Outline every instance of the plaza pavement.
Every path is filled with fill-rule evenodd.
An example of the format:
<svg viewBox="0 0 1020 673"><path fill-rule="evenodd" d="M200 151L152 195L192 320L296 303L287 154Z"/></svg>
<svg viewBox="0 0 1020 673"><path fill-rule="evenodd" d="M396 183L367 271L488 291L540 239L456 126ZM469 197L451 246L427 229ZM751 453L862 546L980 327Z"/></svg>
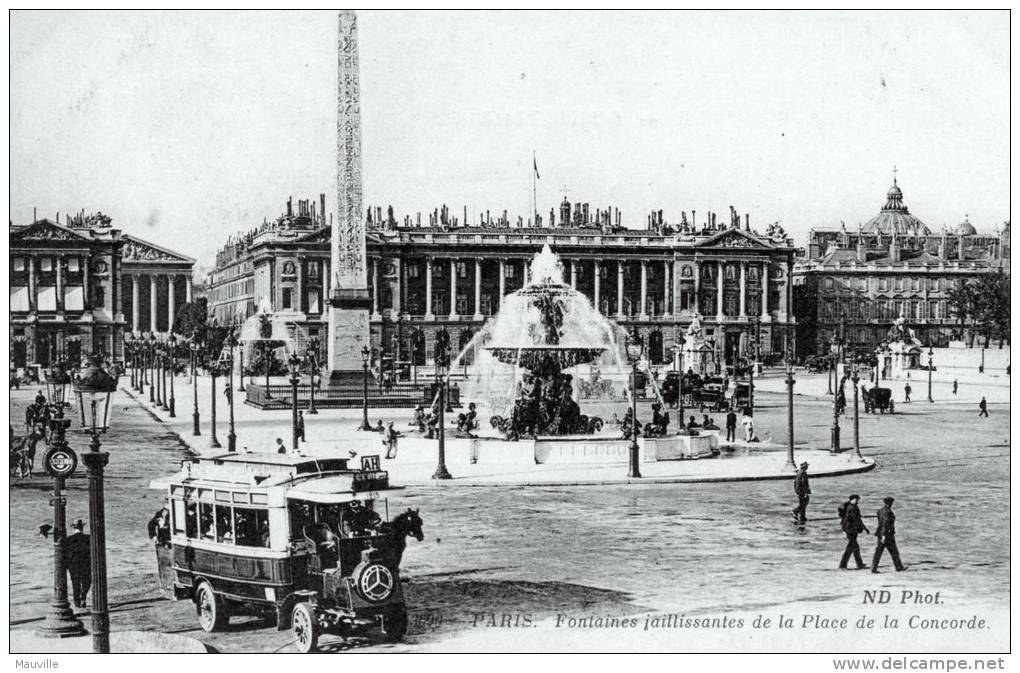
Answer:
<svg viewBox="0 0 1020 673"><path fill-rule="evenodd" d="M934 404L971 404L976 408L983 395L989 404L1008 404L1010 400L1010 379L1001 372L981 374L975 372L959 373L955 375L935 371L932 377L932 396ZM927 402L927 371L913 372L911 378L884 379L879 386L891 388L897 408L904 400L904 385L910 382L912 403ZM829 385L829 374L810 374L803 370L794 373L794 395L832 398L828 393ZM755 378L756 391L786 393L785 371L769 370L764 376ZM958 381L958 393L953 396L952 385L954 379ZM848 402L852 404L852 388L847 385Z"/></svg>
<svg viewBox="0 0 1020 673"><path fill-rule="evenodd" d="M469 460L463 443L453 440L450 430L446 465L455 478L441 483L445 486L496 486L500 485L567 486L627 483L680 483L791 479L794 470L788 463L785 444L766 441L759 443L721 443L722 456L717 459L651 462L641 462L642 479L627 479L627 462L531 464L483 453L476 464ZM227 452L227 406L222 379L217 380L217 437L221 448L211 447L210 414L211 380L198 377L198 406L200 413L200 436L193 436L193 413L195 393L189 377L179 376L175 381L175 417L148 402L148 389L143 396L130 388L130 379L121 378L122 399L138 404L171 429L193 452L205 456ZM317 415L305 415L307 442L300 443L302 454L313 456L385 455L380 434L358 430L362 417L361 409L321 409ZM369 410L369 422L374 426L378 419L394 422L394 427L405 435L400 439L397 459L382 461L394 484L408 485L435 484L432 475L436 467L438 442L421 438L409 425L412 409ZM291 412L287 410L260 410L243 403L244 393L235 393L235 426L237 451L258 453L275 452L275 439L280 437L289 448L291 441ZM851 450L833 455L824 447L795 447L795 462L808 461L813 477L838 476L867 471L875 466L873 459L858 459ZM604 437L618 439L617 434L606 431ZM455 414L447 414L448 425Z"/></svg>

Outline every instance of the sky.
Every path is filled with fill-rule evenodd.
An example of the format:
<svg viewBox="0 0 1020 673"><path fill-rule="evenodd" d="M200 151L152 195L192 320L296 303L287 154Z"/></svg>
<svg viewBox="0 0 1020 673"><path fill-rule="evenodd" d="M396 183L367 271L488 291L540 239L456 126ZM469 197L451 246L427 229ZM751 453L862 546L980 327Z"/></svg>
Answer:
<svg viewBox="0 0 1020 673"><path fill-rule="evenodd" d="M365 205L393 206L398 218L447 204L458 217L467 204L472 223L483 210L528 216L532 193L532 151L536 157L538 210L545 215L562 199L620 208L625 226L644 227L646 212L662 208L668 221L679 221L680 211L716 211L726 221L730 205L751 216L752 227L779 221L801 246L810 227L855 226L879 212L895 168L909 210L935 229L968 219L983 233L1009 219L1009 12L865 12L359 12ZM288 197L314 199L324 191L330 212L336 205L336 17L334 12L15 12L11 15L10 220L17 224L70 211L103 211L123 230L210 263L227 236L281 215Z"/></svg>

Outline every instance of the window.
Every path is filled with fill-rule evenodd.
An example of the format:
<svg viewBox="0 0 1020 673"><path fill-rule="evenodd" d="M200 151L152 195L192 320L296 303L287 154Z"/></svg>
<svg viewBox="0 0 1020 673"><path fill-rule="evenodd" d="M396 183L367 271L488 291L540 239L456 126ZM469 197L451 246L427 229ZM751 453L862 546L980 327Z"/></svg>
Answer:
<svg viewBox="0 0 1020 673"><path fill-rule="evenodd" d="M106 301L106 288L101 285L94 286L93 299L93 303L96 308L101 308L105 307Z"/></svg>
<svg viewBox="0 0 1020 673"><path fill-rule="evenodd" d="M895 280L895 289L898 291L902 291L904 287L904 279L901 277L897 277Z"/></svg>
<svg viewBox="0 0 1020 673"><path fill-rule="evenodd" d="M308 264L308 276L311 278L318 278L319 274L319 261L313 261Z"/></svg>
<svg viewBox="0 0 1020 673"><path fill-rule="evenodd" d="M467 264L459 261L456 265L457 275L461 278L467 278Z"/></svg>
<svg viewBox="0 0 1020 673"><path fill-rule="evenodd" d="M268 510L242 507L233 507L234 536L235 544L242 546L269 546L269 531Z"/></svg>
<svg viewBox="0 0 1020 673"><path fill-rule="evenodd" d="M21 272L25 271L25 259L21 257L14 257L13 260L13 270L17 272Z"/></svg>
<svg viewBox="0 0 1020 673"><path fill-rule="evenodd" d="M56 288L52 286L37 287L37 311L56 311Z"/></svg>
<svg viewBox="0 0 1020 673"><path fill-rule="evenodd" d="M216 538L214 507L211 503L204 503L199 503L199 533L201 538L211 540Z"/></svg>
<svg viewBox="0 0 1020 673"><path fill-rule="evenodd" d="M190 501L186 503L185 530L186 536L190 538L198 538L198 506L196 502Z"/></svg>
<svg viewBox="0 0 1020 673"><path fill-rule="evenodd" d="M179 499L172 499L172 511L173 533L177 534L185 533L186 510L184 501Z"/></svg>
<svg viewBox="0 0 1020 673"><path fill-rule="evenodd" d="M420 266L416 263L407 266L407 273L409 278L415 279L419 277L420 273Z"/></svg>
<svg viewBox="0 0 1020 673"><path fill-rule="evenodd" d="M292 288L282 288L282 308L287 309L293 308L292 303Z"/></svg>
<svg viewBox="0 0 1020 673"><path fill-rule="evenodd" d="M53 272L53 259L49 257L40 257L40 271L45 272Z"/></svg>
<svg viewBox="0 0 1020 673"><path fill-rule="evenodd" d="M930 285L930 289L933 291L938 291L939 289L939 279L940 278L936 277L931 279Z"/></svg>
<svg viewBox="0 0 1020 673"><path fill-rule="evenodd" d="M505 277L509 279L510 278L515 278L516 270L514 264L506 264L505 267ZM604 276L604 272L602 275Z"/></svg>
<svg viewBox="0 0 1020 673"><path fill-rule="evenodd" d="M26 312L30 310L28 288L23 286L21 287L10 287L10 311L22 311Z"/></svg>
<svg viewBox="0 0 1020 673"><path fill-rule="evenodd" d="M921 289L920 288L920 279L921 278L915 277L911 279L911 285L912 289L916 291Z"/></svg>
<svg viewBox="0 0 1020 673"><path fill-rule="evenodd" d="M884 291L888 290L888 279L883 277L878 280L878 286L880 291Z"/></svg>
<svg viewBox="0 0 1020 673"><path fill-rule="evenodd" d="M319 302L319 294L318 290L310 290L308 293L308 313L321 313L321 308Z"/></svg>
<svg viewBox="0 0 1020 673"><path fill-rule="evenodd" d="M67 265L69 273L78 273L80 270L80 263L78 257L69 257L67 260Z"/></svg>
<svg viewBox="0 0 1020 673"><path fill-rule="evenodd" d="M234 531L232 525L231 507L226 505L216 504L215 509L216 541L223 543L230 543L234 541ZM213 506L209 505L210 509Z"/></svg>

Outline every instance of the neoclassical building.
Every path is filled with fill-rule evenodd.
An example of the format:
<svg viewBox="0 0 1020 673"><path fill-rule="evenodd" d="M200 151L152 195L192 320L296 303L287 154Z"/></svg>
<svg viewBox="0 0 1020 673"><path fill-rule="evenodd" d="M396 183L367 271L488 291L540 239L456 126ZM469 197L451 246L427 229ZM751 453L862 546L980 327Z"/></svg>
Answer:
<svg viewBox="0 0 1020 673"><path fill-rule="evenodd" d="M27 225L9 225L11 367L23 368L34 365L46 367L56 358L65 356L76 362L89 352L101 351L122 359L125 330L167 332L175 310L190 298L191 259L113 228L111 218L100 213L87 216L83 213L67 218L64 224L44 218ZM161 279L173 277L172 286Z"/></svg>
<svg viewBox="0 0 1020 673"><path fill-rule="evenodd" d="M909 211L895 178L879 213L853 231L844 227L811 229L804 257L798 258L794 268L794 311L799 328L798 355L804 357L826 352L835 341L842 338L850 349L872 350L884 341L893 321L902 316L925 345L944 346L958 334L958 319L951 314L947 294L959 281L998 271L1009 272L1010 234L1009 222L992 234L979 234L967 218L951 230L945 227L936 232Z"/></svg>
<svg viewBox="0 0 1020 673"><path fill-rule="evenodd" d="M729 224L720 224L711 212L697 228L684 212L679 224L667 224L660 210L648 216L645 230L623 228L619 213L564 201L560 206L560 226L550 212L550 226L512 226L505 214L495 220L482 212L478 224L463 226L464 219L450 217L448 208L436 209L425 226L407 216L398 224L390 209L370 208L366 217L372 340L385 356L422 365L431 362L436 333L445 329L453 345L465 345L490 316L499 310L503 297L526 284L531 258L547 244L562 260L565 281L587 296L596 308L628 329L635 325L644 336L653 363L671 362L677 337L697 314L717 360L729 362L747 346L747 336L757 321L763 353L781 353L794 338L791 305L792 241L775 225L762 236L731 210ZM300 201L296 210L289 201L285 215L228 241L218 255L208 289L209 311L220 324L241 321L265 304L278 311L297 311L299 326L310 336L323 335L327 327L326 301L331 289L329 258L330 229L323 216L325 201L321 195L317 213L314 202Z"/></svg>

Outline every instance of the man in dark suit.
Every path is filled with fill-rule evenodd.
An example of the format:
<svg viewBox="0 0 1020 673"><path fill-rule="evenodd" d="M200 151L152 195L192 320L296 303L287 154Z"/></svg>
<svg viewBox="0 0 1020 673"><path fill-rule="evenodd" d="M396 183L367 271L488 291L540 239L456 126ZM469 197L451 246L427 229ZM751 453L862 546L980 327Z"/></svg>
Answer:
<svg viewBox="0 0 1020 673"><path fill-rule="evenodd" d="M888 496L883 499L884 505L877 513L878 523L876 530L877 544L872 563L872 573L878 573L878 567L883 550L887 549L893 561L896 570L901 571L905 569L900 559L895 537L895 515L892 510L893 497Z"/></svg>
<svg viewBox="0 0 1020 673"><path fill-rule="evenodd" d="M731 442L735 442L735 436L737 424L737 416L732 406L731 405L726 417L726 441Z"/></svg>
<svg viewBox="0 0 1020 673"><path fill-rule="evenodd" d="M858 494L852 494L842 508L841 526L847 537L847 544L840 561L839 568L845 569L852 554L856 563L857 569L863 569L867 567L863 561L860 552L860 548L856 538L860 532L868 532L868 528L864 525L858 505L859 499Z"/></svg>
<svg viewBox="0 0 1020 673"><path fill-rule="evenodd" d="M809 502L811 491L807 474L808 466L808 462L802 462L795 476L794 489L798 499L798 507L793 510L793 516L801 523L807 522L806 512L806 508Z"/></svg>
<svg viewBox="0 0 1020 673"><path fill-rule="evenodd" d="M65 560L65 566L69 572L72 586L73 602L76 607L85 608L87 595L91 586L91 555L90 536L83 532L85 524L80 518L73 526L75 532L65 538L63 545Z"/></svg>

